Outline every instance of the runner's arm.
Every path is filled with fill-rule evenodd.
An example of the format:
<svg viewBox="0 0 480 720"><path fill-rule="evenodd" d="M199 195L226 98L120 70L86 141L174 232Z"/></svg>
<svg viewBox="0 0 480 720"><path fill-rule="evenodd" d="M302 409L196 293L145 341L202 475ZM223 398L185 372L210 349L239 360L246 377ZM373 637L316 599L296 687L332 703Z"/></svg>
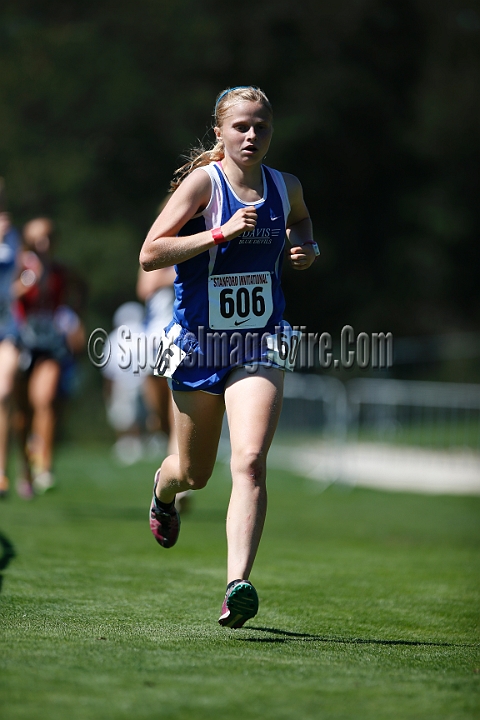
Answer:
<svg viewBox="0 0 480 720"><path fill-rule="evenodd" d="M159 289L172 286L176 276L175 269L172 267L161 268L157 270L148 273L140 267L137 278L137 285L136 289L138 298L143 302L144 302Z"/></svg>
<svg viewBox="0 0 480 720"><path fill-rule="evenodd" d="M154 223L145 240L140 255L140 264L144 270L149 271L178 264L194 257L215 246L211 231L207 230L190 236L177 236L177 234L187 222L202 211L208 205L212 191L211 179L205 171L198 169L190 174L173 194L167 204ZM256 210L250 206L239 210L221 227L226 242L239 235L245 230L252 230L256 225Z"/></svg>
<svg viewBox="0 0 480 720"><path fill-rule="evenodd" d="M291 245L290 252L290 260L294 269L302 270L306 269L312 265L316 256L312 244L314 242L312 225L309 213L304 200L302 187L298 179L294 176L284 172L283 175L286 185L291 208L287 221L287 236Z"/></svg>

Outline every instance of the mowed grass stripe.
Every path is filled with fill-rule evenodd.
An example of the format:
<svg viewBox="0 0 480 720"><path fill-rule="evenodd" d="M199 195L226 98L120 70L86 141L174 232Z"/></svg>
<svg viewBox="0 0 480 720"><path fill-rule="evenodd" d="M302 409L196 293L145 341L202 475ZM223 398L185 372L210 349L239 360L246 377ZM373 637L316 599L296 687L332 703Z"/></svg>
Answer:
<svg viewBox="0 0 480 720"><path fill-rule="evenodd" d="M183 519L180 541L174 549L162 550L150 534L147 517L155 464L145 462L126 469L114 466L107 448L62 448L57 461L58 490L27 504L15 497L0 506L0 532L14 545L16 556L4 571L0 599L0 713L5 720L163 718L276 718L366 718L477 718L480 659L478 645L480 499L404 495L333 487L321 494L314 482L273 470L269 477L269 511L263 540L252 578L260 598L259 614L239 631L219 627L217 623L225 589L225 516L229 493L228 469L220 463L207 489L195 495L193 512Z"/></svg>

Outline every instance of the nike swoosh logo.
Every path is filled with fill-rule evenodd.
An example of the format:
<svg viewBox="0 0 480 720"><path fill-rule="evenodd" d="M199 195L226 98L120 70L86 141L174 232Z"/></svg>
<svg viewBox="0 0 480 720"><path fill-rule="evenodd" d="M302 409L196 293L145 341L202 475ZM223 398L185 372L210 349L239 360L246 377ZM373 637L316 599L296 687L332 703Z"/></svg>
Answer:
<svg viewBox="0 0 480 720"><path fill-rule="evenodd" d="M272 222L280 218L280 216L278 216L272 217L271 215L271 220Z"/></svg>
<svg viewBox="0 0 480 720"><path fill-rule="evenodd" d="M249 320L249 318L246 319L242 321L235 321L234 324L235 326L239 326L239 325L243 324Z"/></svg>

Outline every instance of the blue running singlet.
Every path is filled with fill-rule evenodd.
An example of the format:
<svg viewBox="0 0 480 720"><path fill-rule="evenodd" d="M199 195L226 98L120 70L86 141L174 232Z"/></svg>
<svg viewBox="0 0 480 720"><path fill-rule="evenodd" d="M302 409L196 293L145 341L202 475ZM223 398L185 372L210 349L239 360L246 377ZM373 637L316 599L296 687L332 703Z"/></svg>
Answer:
<svg viewBox="0 0 480 720"><path fill-rule="evenodd" d="M221 168L221 163L212 163L197 170L207 172L212 181L212 194L206 209L186 223L178 235L188 236L223 225L241 208L251 205L257 210L257 224L254 230L246 231L232 240L218 245L176 266L175 297L173 320L165 329L165 337L157 358L156 374L170 377L172 389L219 392L233 367L258 363L284 367L294 364L278 360L278 335L281 330L287 354L291 349L289 344L295 334L283 319L285 304L281 283L287 219L291 207L282 173L262 165L263 185L263 199L253 203L245 203L234 192Z"/></svg>

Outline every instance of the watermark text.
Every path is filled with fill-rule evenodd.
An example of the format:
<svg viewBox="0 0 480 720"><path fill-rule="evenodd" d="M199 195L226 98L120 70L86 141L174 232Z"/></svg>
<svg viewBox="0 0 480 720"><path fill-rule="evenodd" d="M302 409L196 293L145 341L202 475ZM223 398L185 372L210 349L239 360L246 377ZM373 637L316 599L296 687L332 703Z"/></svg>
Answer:
<svg viewBox="0 0 480 720"><path fill-rule="evenodd" d="M196 335L191 334L182 362L184 367L226 367L258 362L284 366L298 370L319 368L323 370L336 369L384 369L393 366L393 336L391 332L356 332L351 325L345 325L335 339L330 332L308 332L305 326L295 326L291 328L278 327L275 333L212 331L201 326ZM97 368L104 368L110 363L115 363L120 370L137 374L151 374L154 369L166 370L172 353L172 343L165 343L165 336L132 331L125 324L109 335L102 327L94 330L88 339L88 357Z"/></svg>

